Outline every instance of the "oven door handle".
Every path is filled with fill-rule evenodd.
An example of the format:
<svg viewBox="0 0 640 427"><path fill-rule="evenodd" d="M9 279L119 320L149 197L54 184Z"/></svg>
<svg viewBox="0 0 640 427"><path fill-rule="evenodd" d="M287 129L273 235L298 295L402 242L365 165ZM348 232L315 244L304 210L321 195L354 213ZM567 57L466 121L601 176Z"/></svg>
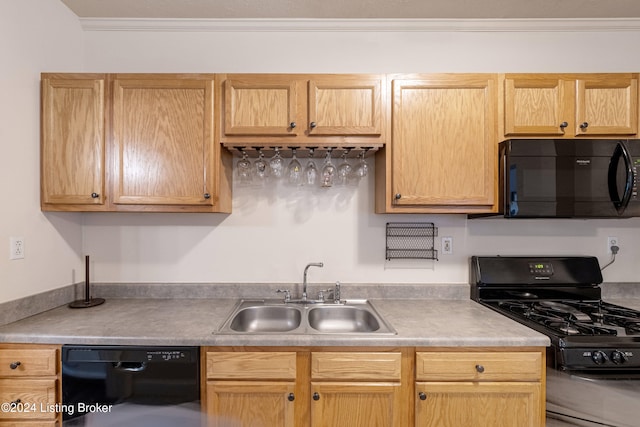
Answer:
<svg viewBox="0 0 640 427"><path fill-rule="evenodd" d="M115 369L116 369L129 372L140 372L145 370L147 366L147 362L117 362L113 365Z"/></svg>
<svg viewBox="0 0 640 427"><path fill-rule="evenodd" d="M634 174L630 155L625 145L620 142L618 142L610 161L608 172L608 186L610 198L618 212L618 214L622 214L627 206L632 195ZM617 176L619 160L622 156L625 164L625 178L624 191L622 197L618 194Z"/></svg>

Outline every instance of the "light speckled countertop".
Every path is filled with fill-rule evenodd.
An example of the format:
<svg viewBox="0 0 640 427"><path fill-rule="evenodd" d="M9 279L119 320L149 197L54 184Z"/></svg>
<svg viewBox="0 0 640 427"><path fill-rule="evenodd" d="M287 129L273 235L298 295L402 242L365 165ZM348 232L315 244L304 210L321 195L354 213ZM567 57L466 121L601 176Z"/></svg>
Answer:
<svg viewBox="0 0 640 427"><path fill-rule="evenodd" d="M111 298L103 305L86 309L71 309L64 305L0 327L0 342L111 345L140 345L257 346L549 346L549 338L468 299L402 299L398 300L372 299L373 305L396 331L398 335L352 334L232 334L219 334L218 329L230 314L238 299L232 298L159 299L137 298Z"/></svg>

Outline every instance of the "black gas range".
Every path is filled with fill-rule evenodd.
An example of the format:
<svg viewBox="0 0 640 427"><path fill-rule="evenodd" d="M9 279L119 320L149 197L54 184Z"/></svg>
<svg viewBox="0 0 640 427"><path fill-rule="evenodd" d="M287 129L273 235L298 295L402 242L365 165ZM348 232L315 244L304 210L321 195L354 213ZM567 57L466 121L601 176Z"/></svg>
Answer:
<svg viewBox="0 0 640 427"><path fill-rule="evenodd" d="M602 300L600 285L603 280L598 261L595 257L484 257L476 256L471 258L471 298L550 337L552 344L548 356L550 366L562 370L637 370L640 374L640 311L608 303Z"/></svg>
<svg viewBox="0 0 640 427"><path fill-rule="evenodd" d="M471 298L492 309L548 336L552 344L547 350L546 391L547 418L559 419L574 425L589 427L637 427L640 414L638 407L640 400L640 311L602 301L600 286L603 280L598 260L593 257L476 257L471 258L470 274Z"/></svg>

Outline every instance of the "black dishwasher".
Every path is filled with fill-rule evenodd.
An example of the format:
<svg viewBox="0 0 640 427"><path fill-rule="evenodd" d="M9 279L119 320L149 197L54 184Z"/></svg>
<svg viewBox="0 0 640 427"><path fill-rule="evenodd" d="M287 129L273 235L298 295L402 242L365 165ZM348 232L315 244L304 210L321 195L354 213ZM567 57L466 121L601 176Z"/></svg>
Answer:
<svg viewBox="0 0 640 427"><path fill-rule="evenodd" d="M81 426L102 427L113 426L200 427L202 423L200 403L199 370L199 347L82 346L66 345L62 347L62 400L63 426Z"/></svg>

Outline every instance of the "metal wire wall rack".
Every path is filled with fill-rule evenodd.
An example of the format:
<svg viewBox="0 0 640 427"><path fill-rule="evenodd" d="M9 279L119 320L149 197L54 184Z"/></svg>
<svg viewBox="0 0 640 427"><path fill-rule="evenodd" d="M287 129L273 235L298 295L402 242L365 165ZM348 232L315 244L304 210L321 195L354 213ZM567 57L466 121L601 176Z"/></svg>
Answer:
<svg viewBox="0 0 640 427"><path fill-rule="evenodd" d="M434 245L438 230L433 223L394 223L390 222L386 224L386 260L399 259L425 259L438 260L438 251L434 249Z"/></svg>

